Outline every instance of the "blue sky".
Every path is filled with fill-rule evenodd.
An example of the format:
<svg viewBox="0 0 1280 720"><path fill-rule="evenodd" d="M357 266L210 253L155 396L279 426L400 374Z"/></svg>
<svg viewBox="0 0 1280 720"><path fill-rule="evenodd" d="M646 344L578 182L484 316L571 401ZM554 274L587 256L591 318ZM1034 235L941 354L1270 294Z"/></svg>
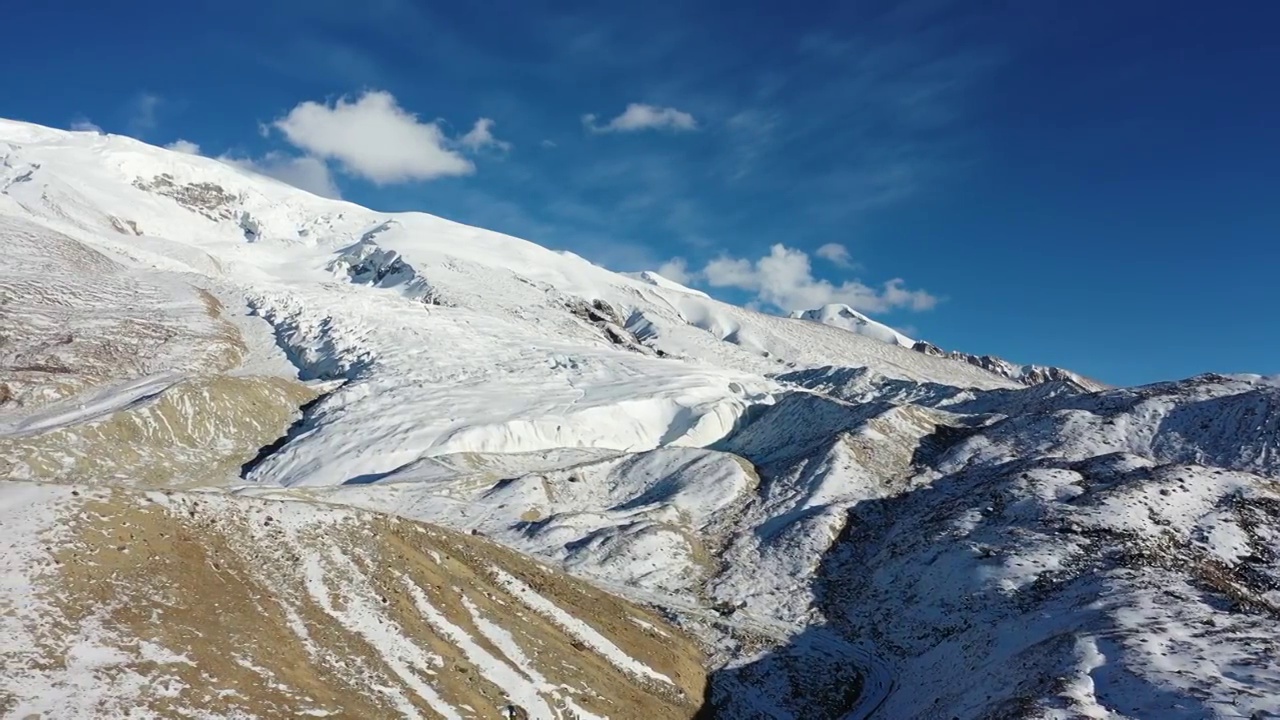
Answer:
<svg viewBox="0 0 1280 720"><path fill-rule="evenodd" d="M1280 5L1256 0L1228 3L909 0L905 2L616 3L204 0L105 4L51 0L8 9L6 51L0 61L0 115L61 127L87 123L164 145L178 140L378 209L420 209L576 252L616 270L664 268L725 299L771 306L843 300L938 346L1064 366L1121 385L1205 372L1280 372L1280 245Z"/></svg>

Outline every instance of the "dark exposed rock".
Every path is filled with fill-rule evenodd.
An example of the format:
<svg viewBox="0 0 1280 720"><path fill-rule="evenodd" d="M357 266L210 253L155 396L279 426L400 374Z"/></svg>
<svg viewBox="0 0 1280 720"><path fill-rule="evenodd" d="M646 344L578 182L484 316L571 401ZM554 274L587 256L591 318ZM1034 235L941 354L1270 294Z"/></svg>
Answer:
<svg viewBox="0 0 1280 720"><path fill-rule="evenodd" d="M399 287L408 295L427 305L453 306L431 282L394 250L379 246L373 238L390 227L391 223L384 223L364 234L359 242L341 251L338 257L328 265L333 272L345 272L352 283L385 288Z"/></svg>
<svg viewBox="0 0 1280 720"><path fill-rule="evenodd" d="M242 201L242 197L228 192L218 184L208 182L177 184L172 175L164 173L148 181L138 177L132 184L139 189L172 198L181 206L214 221L233 220L237 218L236 206Z"/></svg>
<svg viewBox="0 0 1280 720"><path fill-rule="evenodd" d="M648 355L655 355L654 351L640 342L636 335L624 327L622 317L614 307L605 301L598 299L589 302L581 298L571 297L565 300L566 307L574 315L597 328L609 342L629 350Z"/></svg>

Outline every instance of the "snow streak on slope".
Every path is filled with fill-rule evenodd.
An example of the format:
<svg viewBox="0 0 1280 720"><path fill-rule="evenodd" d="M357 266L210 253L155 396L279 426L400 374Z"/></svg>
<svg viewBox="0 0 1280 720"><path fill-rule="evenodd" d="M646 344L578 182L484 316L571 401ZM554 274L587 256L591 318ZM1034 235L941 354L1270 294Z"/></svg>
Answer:
<svg viewBox="0 0 1280 720"><path fill-rule="evenodd" d="M278 502L213 493L140 492L11 483L4 488L0 519L7 529L0 552L6 582L0 592L4 633L0 649L0 709L13 718L43 713L60 718L116 716L159 717L499 717L511 705L535 717L688 717L700 699L702 678L697 649L657 618L483 541L392 518L296 502ZM539 587L537 612L521 611L532 585ZM593 639L579 650L580 635Z"/></svg>
<svg viewBox="0 0 1280 720"><path fill-rule="evenodd" d="M740 509L749 502L757 481L745 460L728 454L698 449L668 448L637 454L561 455L547 459L524 456L494 456L506 460L494 468L487 457L473 456L456 468L424 463L375 479L376 484L309 489L308 497L338 504L355 505L476 531L517 549L554 561L578 574L605 582L666 594L699 595L704 582L715 573L714 559ZM255 490L276 497L279 491Z"/></svg>

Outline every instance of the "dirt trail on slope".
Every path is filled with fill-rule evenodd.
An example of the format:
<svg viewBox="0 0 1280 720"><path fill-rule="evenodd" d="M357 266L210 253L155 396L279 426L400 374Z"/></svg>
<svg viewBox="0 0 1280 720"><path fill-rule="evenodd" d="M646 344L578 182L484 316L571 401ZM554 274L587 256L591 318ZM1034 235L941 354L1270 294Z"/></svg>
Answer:
<svg viewBox="0 0 1280 720"><path fill-rule="evenodd" d="M532 687L555 717L672 718L693 716L703 697L705 678L699 648L653 614L478 538L381 515L292 502L204 493L157 493L82 488L53 508L58 530L36 540L47 564L36 585L46 609L23 619L37 641L33 652L4 647L8 680L0 682L0 710L8 716L48 719L119 716L125 708L144 707L165 718L198 710L220 717L499 717L508 703L538 716L519 693ZM497 571L507 574L585 626L532 609ZM616 651L601 652L584 627L606 638ZM99 658L90 669L78 658L87 655ZM652 672L638 675L634 662Z"/></svg>

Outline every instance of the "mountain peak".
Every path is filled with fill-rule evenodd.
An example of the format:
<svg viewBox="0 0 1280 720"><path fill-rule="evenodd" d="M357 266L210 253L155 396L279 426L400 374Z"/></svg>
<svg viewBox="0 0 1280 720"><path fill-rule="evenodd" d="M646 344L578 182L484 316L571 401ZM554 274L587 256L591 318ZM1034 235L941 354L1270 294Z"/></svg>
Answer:
<svg viewBox="0 0 1280 720"><path fill-rule="evenodd" d="M709 297L706 293L689 287L680 283L674 281L662 275L655 271L648 270L634 273L621 273L621 274L657 287L670 290L675 290L703 297Z"/></svg>
<svg viewBox="0 0 1280 720"><path fill-rule="evenodd" d="M792 312L789 317L817 322L839 328L892 345L909 348L915 344L914 340L888 326L874 320L855 310L847 304L831 303L814 309Z"/></svg>

